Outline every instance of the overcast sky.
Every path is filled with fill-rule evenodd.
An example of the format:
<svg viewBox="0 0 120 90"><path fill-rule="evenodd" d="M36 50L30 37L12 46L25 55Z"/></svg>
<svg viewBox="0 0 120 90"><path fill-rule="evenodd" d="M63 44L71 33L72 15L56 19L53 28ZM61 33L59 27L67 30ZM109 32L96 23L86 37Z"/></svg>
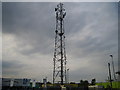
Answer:
<svg viewBox="0 0 120 90"><path fill-rule="evenodd" d="M2 63L3 67L3 77L20 78L31 78L42 81L43 77L48 77L48 81L52 81L53 64L54 42L55 32L54 34L55 28L55 13L54 9L58 3L46 2L32 3L28 2L18 3L7 3L3 2L2 12L3 44L3 59ZM117 71L118 65L118 3L112 2L95 3L91 2L87 2L83 3L81 2L77 3L73 2L69 3L64 1L64 6L66 10L67 14L65 20L65 26L66 44L67 62L68 60L67 66L70 70L69 75L70 73L70 81L74 81L78 82L82 79L91 81L92 78L96 78L97 81L106 81L108 74L108 68L107 63L110 62L111 64L111 59L109 55L113 54L114 61L115 67L115 71Z"/></svg>
<svg viewBox="0 0 120 90"><path fill-rule="evenodd" d="M119 0L0 0L3 2L119 2Z"/></svg>

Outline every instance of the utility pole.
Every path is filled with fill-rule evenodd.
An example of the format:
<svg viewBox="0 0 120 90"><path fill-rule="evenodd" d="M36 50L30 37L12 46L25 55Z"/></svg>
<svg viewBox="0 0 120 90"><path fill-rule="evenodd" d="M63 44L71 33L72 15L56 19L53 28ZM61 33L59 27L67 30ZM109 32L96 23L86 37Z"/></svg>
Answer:
<svg viewBox="0 0 120 90"><path fill-rule="evenodd" d="M64 29L64 19L66 15L65 9L63 8L63 4L61 3L59 3L55 9L56 15L56 27L55 34L56 32L55 41L55 45L54 56L53 60L54 62L53 77L53 84L56 83L60 82L61 84L62 86L64 81L65 83L66 81L66 61L67 63L66 58L65 43L65 37L64 32L65 34Z"/></svg>
<svg viewBox="0 0 120 90"><path fill-rule="evenodd" d="M110 63L108 63L109 75L109 79L111 88L112 88L112 84L111 73L110 67Z"/></svg>
<svg viewBox="0 0 120 90"><path fill-rule="evenodd" d="M114 67L113 56L114 55L110 55L110 56L112 60L112 64L113 72L114 80L116 81L115 71Z"/></svg>

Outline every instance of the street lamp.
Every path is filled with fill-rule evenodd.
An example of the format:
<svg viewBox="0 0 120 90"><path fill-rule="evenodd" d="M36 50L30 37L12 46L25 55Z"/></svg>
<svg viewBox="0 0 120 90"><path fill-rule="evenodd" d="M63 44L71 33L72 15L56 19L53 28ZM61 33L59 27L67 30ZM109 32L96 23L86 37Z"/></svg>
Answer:
<svg viewBox="0 0 120 90"><path fill-rule="evenodd" d="M110 67L110 63L108 63L109 75L109 80L111 88L112 88L112 84L111 73Z"/></svg>
<svg viewBox="0 0 120 90"><path fill-rule="evenodd" d="M69 83L69 69L67 69L67 83Z"/></svg>
<svg viewBox="0 0 120 90"><path fill-rule="evenodd" d="M110 55L111 59L112 57L112 62L113 72L114 80L116 80L115 72L113 59L113 55Z"/></svg>

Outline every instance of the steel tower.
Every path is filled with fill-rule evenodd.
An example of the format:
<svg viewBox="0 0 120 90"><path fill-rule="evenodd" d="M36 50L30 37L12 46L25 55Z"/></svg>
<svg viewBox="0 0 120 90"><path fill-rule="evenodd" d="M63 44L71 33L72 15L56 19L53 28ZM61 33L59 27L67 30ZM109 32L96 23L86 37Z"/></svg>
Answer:
<svg viewBox="0 0 120 90"><path fill-rule="evenodd" d="M63 8L63 4L61 3L59 3L55 9L56 17L56 26L55 35L56 33L55 38L55 45L54 56L53 60L54 64L53 75L53 84L56 83L61 83L62 86L65 81L66 84L66 78L67 80L66 73L66 58L65 43L65 36L64 32L65 34L64 27L64 19L66 15L65 9Z"/></svg>

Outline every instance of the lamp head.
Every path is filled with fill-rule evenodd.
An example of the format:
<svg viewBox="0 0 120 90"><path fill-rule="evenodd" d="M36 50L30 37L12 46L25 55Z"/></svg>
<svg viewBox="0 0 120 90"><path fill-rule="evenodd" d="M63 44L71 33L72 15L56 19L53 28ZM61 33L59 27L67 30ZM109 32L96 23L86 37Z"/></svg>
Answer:
<svg viewBox="0 0 120 90"><path fill-rule="evenodd" d="M113 55L110 55L110 57L113 57Z"/></svg>

